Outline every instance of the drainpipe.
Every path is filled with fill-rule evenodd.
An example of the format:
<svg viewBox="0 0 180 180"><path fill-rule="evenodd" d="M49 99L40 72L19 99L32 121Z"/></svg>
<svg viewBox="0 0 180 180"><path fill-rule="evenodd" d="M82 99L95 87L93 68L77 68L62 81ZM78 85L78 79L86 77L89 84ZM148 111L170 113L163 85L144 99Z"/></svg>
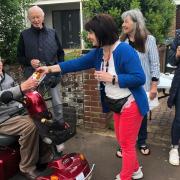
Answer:
<svg viewBox="0 0 180 180"><path fill-rule="evenodd" d="M82 34L83 30L83 15L82 4L82 0L80 2L80 31ZM82 36L80 40L81 42L81 49L84 49L84 42Z"/></svg>

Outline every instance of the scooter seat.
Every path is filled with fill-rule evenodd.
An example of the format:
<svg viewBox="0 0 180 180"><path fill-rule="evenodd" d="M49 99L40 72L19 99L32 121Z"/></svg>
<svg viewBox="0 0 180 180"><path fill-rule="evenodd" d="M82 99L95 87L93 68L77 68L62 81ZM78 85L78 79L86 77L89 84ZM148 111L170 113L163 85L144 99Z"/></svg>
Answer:
<svg viewBox="0 0 180 180"><path fill-rule="evenodd" d="M16 136L7 135L3 134L0 134L0 146L8 146L14 144L18 139L18 137Z"/></svg>

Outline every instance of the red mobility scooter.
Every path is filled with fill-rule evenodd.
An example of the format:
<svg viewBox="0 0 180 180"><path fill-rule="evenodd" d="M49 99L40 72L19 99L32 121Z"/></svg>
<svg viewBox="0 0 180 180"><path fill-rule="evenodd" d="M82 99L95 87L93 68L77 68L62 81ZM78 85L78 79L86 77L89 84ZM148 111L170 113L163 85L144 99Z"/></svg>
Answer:
<svg viewBox="0 0 180 180"><path fill-rule="evenodd" d="M35 123L40 130L42 127L43 131L39 134L48 142L46 143L50 143L55 151L57 146L71 138L73 135L71 128L71 126L66 122L64 128L58 128L58 124L54 124L51 113L48 109L46 104L41 94L37 91L30 91L25 94L22 103L24 107L23 108L27 109L28 114L33 118ZM92 176L93 168L94 170L94 165L90 168L89 164L84 155L79 153L69 153L71 154L66 154L59 157L52 161L53 162L48 163L48 167L53 169L53 173L49 176L42 176L37 178L36 180L90 180ZM18 171L18 167L20 159L19 149L17 145L17 141L18 137L16 137L0 134L0 180L7 180L15 175ZM11 92L7 91L1 95L1 102L3 99L5 103L10 102L8 101L15 100Z"/></svg>

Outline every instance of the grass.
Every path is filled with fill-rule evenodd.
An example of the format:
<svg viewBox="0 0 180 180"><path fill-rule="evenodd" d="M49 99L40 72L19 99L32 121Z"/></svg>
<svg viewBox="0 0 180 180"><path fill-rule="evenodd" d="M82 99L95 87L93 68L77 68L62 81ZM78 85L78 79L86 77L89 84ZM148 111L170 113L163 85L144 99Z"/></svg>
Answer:
<svg viewBox="0 0 180 180"><path fill-rule="evenodd" d="M72 59L77 58L81 56L81 49L73 49L69 50L65 50L65 61L67 61Z"/></svg>

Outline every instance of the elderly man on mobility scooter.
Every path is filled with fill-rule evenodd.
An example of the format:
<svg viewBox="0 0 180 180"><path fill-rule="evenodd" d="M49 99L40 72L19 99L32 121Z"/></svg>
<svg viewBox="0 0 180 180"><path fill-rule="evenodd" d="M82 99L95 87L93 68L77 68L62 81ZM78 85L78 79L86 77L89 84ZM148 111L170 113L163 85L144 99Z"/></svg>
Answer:
<svg viewBox="0 0 180 180"><path fill-rule="evenodd" d="M9 87L4 88L5 90L0 92L0 97L2 104L7 110L9 105L12 109L7 113L3 113L8 117L4 117L4 122L0 124L0 133L11 135L20 135L19 141L20 145L21 160L20 165L20 169L22 173L29 179L46 180L52 179L54 177L63 180L90 180L92 176L92 172L94 168L94 164L90 170L89 164L83 154L75 153L66 154L60 157L58 146L62 143L71 138L74 134L69 124L66 122L64 128L52 120L51 112L48 111L46 104L41 94L36 91L30 89L35 89L40 82L44 78L38 73L34 73L32 77L20 85L21 86L12 87L13 81L11 77L4 73L3 76L3 80L5 75L9 78L8 83ZM53 153L46 148L46 152L42 158L38 156L39 144L39 138L38 134L40 135L44 142L51 144L51 148L55 146ZM19 116L18 104L12 106L12 99L21 102L28 111L29 116ZM1 168L1 162L0 164L0 179L5 180L10 177L9 173L7 169L11 170L13 165L8 165L8 168ZM51 161L48 165L47 171L40 172L36 169L36 165L39 159L39 163ZM14 155L14 159L8 158L8 164L15 164L19 163L18 155ZM23 101L16 100L23 95ZM11 176L15 174L16 171L12 171ZM8 173L8 177L4 176L5 173ZM0 156L0 161L2 157L2 150ZM7 152L3 151L7 157ZM16 169L18 165L14 165ZM12 115L16 117L11 118ZM40 81L36 81L37 78ZM53 174L50 173L53 171ZM0 141L0 145L2 144Z"/></svg>
<svg viewBox="0 0 180 180"><path fill-rule="evenodd" d="M5 104L0 101L0 134L4 134L8 135L19 136L20 152L21 159L19 165L20 171L26 178L30 179L34 179L39 176L43 176L43 171L39 171L36 166L38 162L43 163L49 162L53 158L50 150L45 143L40 147L47 146L44 148L44 156L40 157L41 150L39 145L40 141L38 130L32 119L27 115L23 116L19 114L19 108L23 106L19 102L12 101L7 104ZM14 98L18 99L22 97L24 92L35 88L38 86L38 82L36 79L30 78L25 81L19 85L14 86L14 81L12 77L5 73L3 69L3 64L0 60L0 99L3 92L8 91L12 92Z"/></svg>

